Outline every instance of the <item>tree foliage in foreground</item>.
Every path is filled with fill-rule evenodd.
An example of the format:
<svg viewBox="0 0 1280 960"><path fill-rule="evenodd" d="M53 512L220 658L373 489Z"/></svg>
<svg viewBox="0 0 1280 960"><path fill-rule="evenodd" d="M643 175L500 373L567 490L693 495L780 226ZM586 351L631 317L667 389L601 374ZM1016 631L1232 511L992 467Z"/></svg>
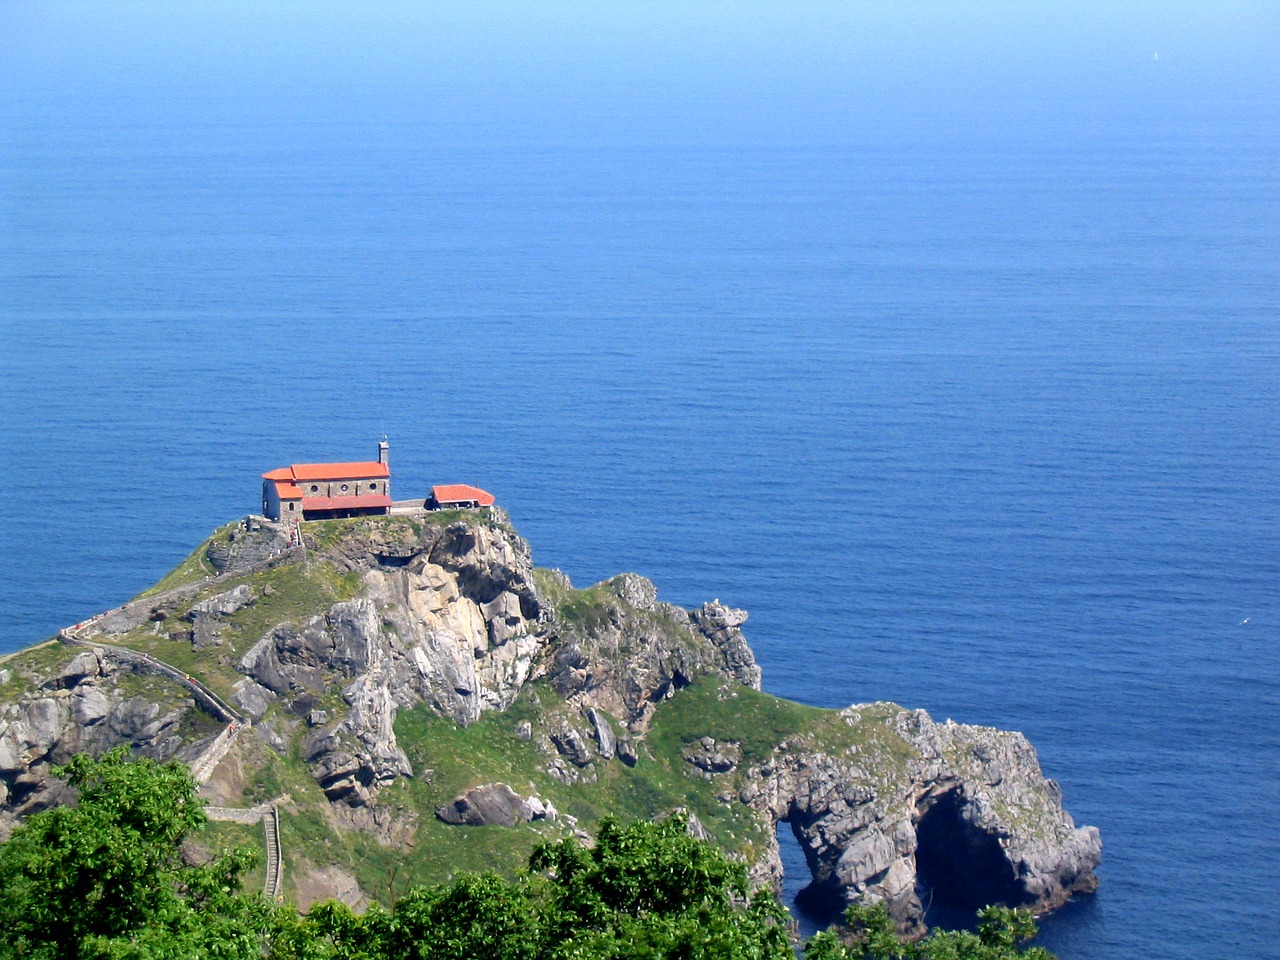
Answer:
<svg viewBox="0 0 1280 960"><path fill-rule="evenodd" d="M56 772L80 791L79 804L54 808L30 817L0 849L0 958L51 960L205 957L220 958L261 957L261 948L300 924L295 915L261 898L239 894L240 877L257 859L254 851L236 851L199 867L182 863L181 842L189 832L207 822L188 769L177 763L131 762L123 746L96 760L81 754Z"/></svg>
<svg viewBox="0 0 1280 960"><path fill-rule="evenodd" d="M466 876L447 885L420 887L395 903L391 912L375 908L360 918L339 904L325 904L308 915L319 937L333 946L338 957L366 960L451 960L553 960L623 958L705 958L709 960L792 960L785 910L765 892L749 895L745 869L727 860L717 848L688 836L685 819L674 817L658 823L603 821L594 847L585 848L573 840L541 845L531 856L529 870L512 882L492 875Z"/></svg>
<svg viewBox="0 0 1280 960"><path fill-rule="evenodd" d="M844 941L832 931L823 931L806 941L804 960L1014 960L1054 960L1053 954L1041 947L1021 948L1036 934L1036 924L1029 913L1001 906L988 906L979 912L978 931L936 931L918 942L903 941L898 936L888 912L883 904L851 906L844 917L850 931Z"/></svg>
<svg viewBox="0 0 1280 960"><path fill-rule="evenodd" d="M181 841L206 822L188 770L177 763L130 761L123 747L96 760L80 755L58 772L80 791L79 804L35 814L0 847L0 960L472 960L793 960L785 910L766 892L750 893L745 870L711 845L690 837L680 816L656 823L603 821L595 845L587 849L573 840L541 845L531 856L529 869L510 881L492 874L463 876L448 884L415 888L388 909L376 904L362 916L335 902L322 903L304 917L257 894L239 892L241 878L257 859L254 851L239 851L196 867L182 861ZM805 960L1052 960L1046 950L1018 948L1036 929L1029 916L988 907L978 933L941 932L915 944L900 942L884 907L854 907L847 914L854 934L845 940L825 931L806 944Z"/></svg>

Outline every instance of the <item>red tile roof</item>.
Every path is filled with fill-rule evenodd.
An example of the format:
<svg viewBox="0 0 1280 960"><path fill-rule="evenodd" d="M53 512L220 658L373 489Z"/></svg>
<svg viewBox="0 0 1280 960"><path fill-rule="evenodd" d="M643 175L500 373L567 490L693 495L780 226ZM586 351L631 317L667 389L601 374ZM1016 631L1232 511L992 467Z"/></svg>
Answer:
<svg viewBox="0 0 1280 960"><path fill-rule="evenodd" d="M289 468L292 472L292 478L295 482L306 481L354 479L385 478L389 477L389 470L386 464L373 461L367 462L301 464L294 464Z"/></svg>
<svg viewBox="0 0 1280 960"><path fill-rule="evenodd" d="M493 495L479 488L464 484L449 484L432 486L432 496L439 504L466 502L476 502L482 506L490 506L494 504L496 499Z"/></svg>
<svg viewBox="0 0 1280 960"><path fill-rule="evenodd" d="M362 462L299 464L273 470L263 474L263 478L270 481L301 482L361 479L372 479L389 478L389 470L386 464L374 461Z"/></svg>
<svg viewBox="0 0 1280 960"><path fill-rule="evenodd" d="M274 482L277 495L281 500L292 500L301 499L303 495L302 489L293 484L280 479Z"/></svg>
<svg viewBox="0 0 1280 960"><path fill-rule="evenodd" d="M365 508L389 508L392 503L391 497L384 495L364 495L360 496L332 497L307 497L302 500L303 511L312 510L348 509Z"/></svg>

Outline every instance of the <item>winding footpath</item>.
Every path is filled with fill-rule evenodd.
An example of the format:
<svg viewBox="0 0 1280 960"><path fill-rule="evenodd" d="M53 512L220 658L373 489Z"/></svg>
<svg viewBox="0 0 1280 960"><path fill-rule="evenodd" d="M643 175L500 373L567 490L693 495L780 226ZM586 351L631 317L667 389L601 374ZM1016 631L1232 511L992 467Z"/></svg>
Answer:
<svg viewBox="0 0 1280 960"><path fill-rule="evenodd" d="M206 577L200 581L142 597L116 608L104 611L59 632L58 639L69 645L101 648L136 671L165 677L188 689L199 708L227 724L189 765L193 779L201 786L207 784L236 737L251 726L251 721L202 682L184 671L149 654L104 642L98 637L107 632L122 633L146 622L155 608L171 601L188 598L214 583L251 572L242 569L233 573ZM283 853L280 835L278 806L274 801L251 808L205 807L210 820L263 824L266 858L266 873L263 895L273 900L280 896L283 883ZM299 533L295 531L290 548L259 564L263 568L273 566L295 552L306 552Z"/></svg>
<svg viewBox="0 0 1280 960"><path fill-rule="evenodd" d="M197 758L190 763L191 776L201 787L208 782L236 737L251 726L251 721L239 712L200 681L174 666L145 653L87 638L84 634L84 624L60 632L60 639L71 645L100 647L139 670L164 676L185 687L202 708L227 724ZM273 802L250 808L205 807L209 820L247 823L262 822L266 857L266 872L263 894L270 899L275 899L280 895L283 879L283 853L280 839L278 806Z"/></svg>

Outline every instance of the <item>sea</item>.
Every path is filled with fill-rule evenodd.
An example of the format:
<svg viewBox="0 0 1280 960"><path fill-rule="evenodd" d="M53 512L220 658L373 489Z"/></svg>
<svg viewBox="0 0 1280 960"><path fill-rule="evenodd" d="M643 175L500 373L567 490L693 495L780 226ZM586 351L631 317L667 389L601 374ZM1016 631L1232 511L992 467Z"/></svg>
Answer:
<svg viewBox="0 0 1280 960"><path fill-rule="evenodd" d="M745 628L771 693L828 708L886 699L947 719L1025 731L1077 823L1097 825L1105 842L1100 889L1044 920L1039 941L1065 960L1280 956L1280 549L1280 12L1270 3L1080 5L950 4L204 4L0 2L0 654L18 649L146 589L220 524L260 510L260 473L293 462L370 459L388 436L395 497L423 496L433 483L470 482L494 492L543 565L562 569L581 587L626 570L652 578L664 600L692 607L714 597L751 613ZM802 858L788 844L787 898L804 884Z"/></svg>

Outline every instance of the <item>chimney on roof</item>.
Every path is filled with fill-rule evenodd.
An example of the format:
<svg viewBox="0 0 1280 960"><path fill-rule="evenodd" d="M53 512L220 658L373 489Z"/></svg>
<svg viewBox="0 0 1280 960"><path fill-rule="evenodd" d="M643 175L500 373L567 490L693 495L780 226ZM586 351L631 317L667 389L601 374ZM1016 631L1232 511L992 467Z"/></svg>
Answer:
<svg viewBox="0 0 1280 960"><path fill-rule="evenodd" d="M389 445L385 434L383 438L378 444L378 461L380 464L389 465Z"/></svg>

